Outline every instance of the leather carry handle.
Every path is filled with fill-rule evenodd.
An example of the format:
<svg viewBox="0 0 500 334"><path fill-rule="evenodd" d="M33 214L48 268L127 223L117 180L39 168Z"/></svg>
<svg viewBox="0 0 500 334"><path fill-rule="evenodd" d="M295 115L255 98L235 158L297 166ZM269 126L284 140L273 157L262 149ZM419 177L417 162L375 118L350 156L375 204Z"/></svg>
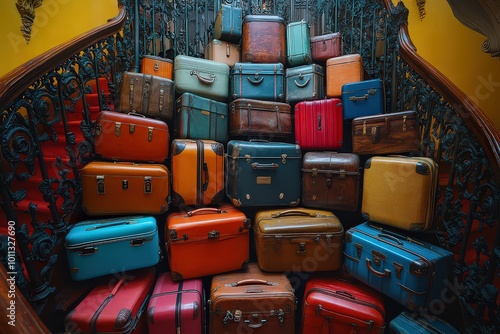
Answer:
<svg viewBox="0 0 500 334"><path fill-rule="evenodd" d="M366 265L369 270L375 275L379 277L389 277L391 273L391 272L389 269L385 269L384 272L380 272L374 269L371 265L371 260L367 258L366 259Z"/></svg>
<svg viewBox="0 0 500 334"><path fill-rule="evenodd" d="M261 79L256 79L258 78L258 74L256 74L255 77L256 80L255 81L251 79L249 78L251 77L247 77L248 81L252 84L254 85L258 85L261 84L264 79L264 77L259 78Z"/></svg>
<svg viewBox="0 0 500 334"><path fill-rule="evenodd" d="M262 327L262 326L266 324L266 319L262 319L259 323L250 323L250 320L246 320L244 321L247 326L253 329Z"/></svg>
<svg viewBox="0 0 500 334"><path fill-rule="evenodd" d="M350 101L354 101L367 100L369 95L367 94L362 95L364 96L350 96L349 99Z"/></svg>
<svg viewBox="0 0 500 334"><path fill-rule="evenodd" d="M345 291L341 290L338 290L334 292L337 294L354 300L355 299L356 299L353 295Z"/></svg>
<svg viewBox="0 0 500 334"><path fill-rule="evenodd" d="M216 208L199 208L201 209L191 210L193 211L188 211L186 215L187 217L191 217L195 215L202 213L200 212L213 213L219 213L217 214L223 213L223 210Z"/></svg>
<svg viewBox="0 0 500 334"><path fill-rule="evenodd" d="M310 213L298 210L287 210L272 214L271 213L271 217L274 218L279 218L283 216L289 215L300 216L305 216L314 217L318 216L314 213Z"/></svg>
<svg viewBox="0 0 500 334"><path fill-rule="evenodd" d="M134 111L127 113L128 115L135 116L139 117L146 118L146 116L138 113Z"/></svg>
<svg viewBox="0 0 500 334"><path fill-rule="evenodd" d="M274 163L267 164L263 164L255 162L256 163L252 163L252 165L251 165L253 169L259 169L257 170L266 169L277 169L279 167L278 164Z"/></svg>
<svg viewBox="0 0 500 334"><path fill-rule="evenodd" d="M86 231L94 230L111 227L116 226L132 224L132 222L128 221L121 221L123 222L119 222L107 224L102 224L87 228Z"/></svg>
<svg viewBox="0 0 500 334"><path fill-rule="evenodd" d="M395 237L384 233L380 233L379 235L378 233L378 237L382 238L386 238L391 240L394 241L400 245L403 245L403 242Z"/></svg>
<svg viewBox="0 0 500 334"><path fill-rule="evenodd" d="M196 75L199 81L203 83L204 84L210 85L210 84L214 83L215 79L216 79L214 74L209 74L209 76L208 78L201 75L198 71L192 70L190 72L191 75Z"/></svg>
<svg viewBox="0 0 500 334"><path fill-rule="evenodd" d="M243 280L242 280L231 283L226 284L226 286L237 287L237 286L248 285L266 285L273 286L278 285L278 283L261 279L245 279Z"/></svg>
<svg viewBox="0 0 500 334"><path fill-rule="evenodd" d="M310 78L309 78L304 82L306 83L301 84L296 81L298 80L294 80L296 86L300 88L304 88L310 81Z"/></svg>

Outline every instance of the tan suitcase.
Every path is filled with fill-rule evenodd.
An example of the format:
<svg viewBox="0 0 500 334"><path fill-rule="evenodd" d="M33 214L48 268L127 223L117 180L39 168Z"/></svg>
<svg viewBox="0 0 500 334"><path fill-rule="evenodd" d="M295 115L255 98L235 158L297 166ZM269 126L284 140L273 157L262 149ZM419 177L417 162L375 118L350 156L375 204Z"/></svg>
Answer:
<svg viewBox="0 0 500 334"><path fill-rule="evenodd" d="M173 76L173 61L169 59L165 58L148 55L144 55L142 58L141 68L141 72L145 74L153 75L165 78L172 80Z"/></svg>
<svg viewBox="0 0 500 334"><path fill-rule="evenodd" d="M226 64L231 67L237 62L240 62L241 58L241 50L240 45L216 39L214 39L206 45L205 50L205 59L221 62Z"/></svg>
<svg viewBox="0 0 500 334"><path fill-rule="evenodd" d="M341 88L346 83L362 81L364 77L364 68L361 56L360 54L350 54L347 55L331 58L326 61L326 93L327 97L341 97Z"/></svg>

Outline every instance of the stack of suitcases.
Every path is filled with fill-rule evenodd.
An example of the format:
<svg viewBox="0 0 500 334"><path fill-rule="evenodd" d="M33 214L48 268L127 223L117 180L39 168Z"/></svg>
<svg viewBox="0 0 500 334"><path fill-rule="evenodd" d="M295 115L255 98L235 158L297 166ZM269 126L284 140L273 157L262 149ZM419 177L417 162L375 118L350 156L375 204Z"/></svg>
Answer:
<svg viewBox="0 0 500 334"><path fill-rule="evenodd" d="M288 22L276 15L244 15L238 2L222 3L215 19L212 39L205 47L204 59L181 54L172 59L144 55L140 73L124 72L117 111L102 111L96 120L94 131L94 160L82 169L82 210L90 218L73 225L64 243L72 279L76 281L105 278L67 315L65 325L67 333L234 333L385 333L406 333L411 326L417 332L453 331L451 325L429 314L429 305L440 298L452 267L453 253L418 238L418 234L432 229L438 167L431 158L419 157L419 126L415 110L386 113L384 83L379 79L367 79L360 54L344 54L340 33L311 36L308 21ZM400 314L391 317L386 310L387 303L399 305ZM341 221L345 213L358 214L362 222Z"/></svg>

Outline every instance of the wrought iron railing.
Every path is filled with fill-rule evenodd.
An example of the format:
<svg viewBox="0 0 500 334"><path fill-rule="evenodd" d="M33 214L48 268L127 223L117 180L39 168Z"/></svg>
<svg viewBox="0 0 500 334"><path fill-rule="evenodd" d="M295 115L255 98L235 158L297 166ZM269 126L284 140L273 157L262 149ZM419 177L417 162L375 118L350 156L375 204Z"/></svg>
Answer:
<svg viewBox="0 0 500 334"><path fill-rule="evenodd" d="M89 94L97 94L98 110L112 107L119 93L121 74L125 71L139 71L142 55L159 55L171 58L183 54L200 57L213 32L213 25L221 0L123 0L118 2L123 11L104 28L97 29L34 60L0 79L0 105L1 165L0 192L5 226L14 221L19 254L16 258L17 286L32 305L34 313L40 314L60 287L54 283L54 273L58 260L57 253L78 203L80 192L79 170L93 158L93 114ZM343 54L361 53L368 78L382 78L386 88L386 113L413 109L418 112L421 131L422 155L432 157L440 166L440 186L437 197L433 237L436 243L455 252L454 281L448 286L451 293L435 304L436 309L427 311L436 314L459 299L466 332L497 333L500 325L498 290L499 286L500 231L498 227L500 200L500 160L499 135L477 107L447 79L416 54L407 34L407 10L401 2L396 6L389 0L246 0L242 1L232 0L234 5L243 7L243 14L270 13L282 16L288 23L302 19L309 21L312 36L339 31L343 37ZM11 264L6 239L0 239L0 259L7 265ZM29 199L32 193L39 195L36 200ZM34 188L29 184L34 181L39 185Z"/></svg>

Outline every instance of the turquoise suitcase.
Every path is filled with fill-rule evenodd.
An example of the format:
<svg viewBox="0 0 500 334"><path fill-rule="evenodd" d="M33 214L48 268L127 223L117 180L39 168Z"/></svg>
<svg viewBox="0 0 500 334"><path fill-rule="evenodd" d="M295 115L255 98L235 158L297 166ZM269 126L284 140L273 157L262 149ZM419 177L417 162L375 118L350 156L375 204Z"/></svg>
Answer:
<svg viewBox="0 0 500 334"><path fill-rule="evenodd" d="M291 104L298 102L309 100L319 100L325 98L325 83L324 70L322 66L317 64L311 64L288 68L286 71L286 101Z"/></svg>
<svg viewBox="0 0 500 334"><path fill-rule="evenodd" d="M383 114L385 111L385 90L383 81L379 79L371 79L357 82L345 83L341 89L341 98L344 110L344 120L353 120L354 118L368 116Z"/></svg>
<svg viewBox="0 0 500 334"><path fill-rule="evenodd" d="M287 28L286 38L287 54L287 61L289 66L292 67L309 64L312 63L311 49L309 27L305 20L300 20L302 21L288 23Z"/></svg>
<svg viewBox="0 0 500 334"><path fill-rule="evenodd" d="M411 334L415 333L428 334L437 334L441 333L452 334L459 334L460 332L447 322L435 316L424 314L419 314L415 312L411 313L407 311L403 311L389 323L389 333L394 334Z"/></svg>
<svg viewBox="0 0 500 334"><path fill-rule="evenodd" d="M242 32L242 8L235 6L233 3L229 4L221 4L221 7L217 14L217 16L214 25L214 33L213 38L237 44L239 44L241 38Z"/></svg>
<svg viewBox="0 0 500 334"><path fill-rule="evenodd" d="M260 100L269 101L284 102L286 98L285 95L285 72L284 65L280 63L252 63L238 62L231 68L230 77L230 97L234 100L240 98Z"/></svg>

